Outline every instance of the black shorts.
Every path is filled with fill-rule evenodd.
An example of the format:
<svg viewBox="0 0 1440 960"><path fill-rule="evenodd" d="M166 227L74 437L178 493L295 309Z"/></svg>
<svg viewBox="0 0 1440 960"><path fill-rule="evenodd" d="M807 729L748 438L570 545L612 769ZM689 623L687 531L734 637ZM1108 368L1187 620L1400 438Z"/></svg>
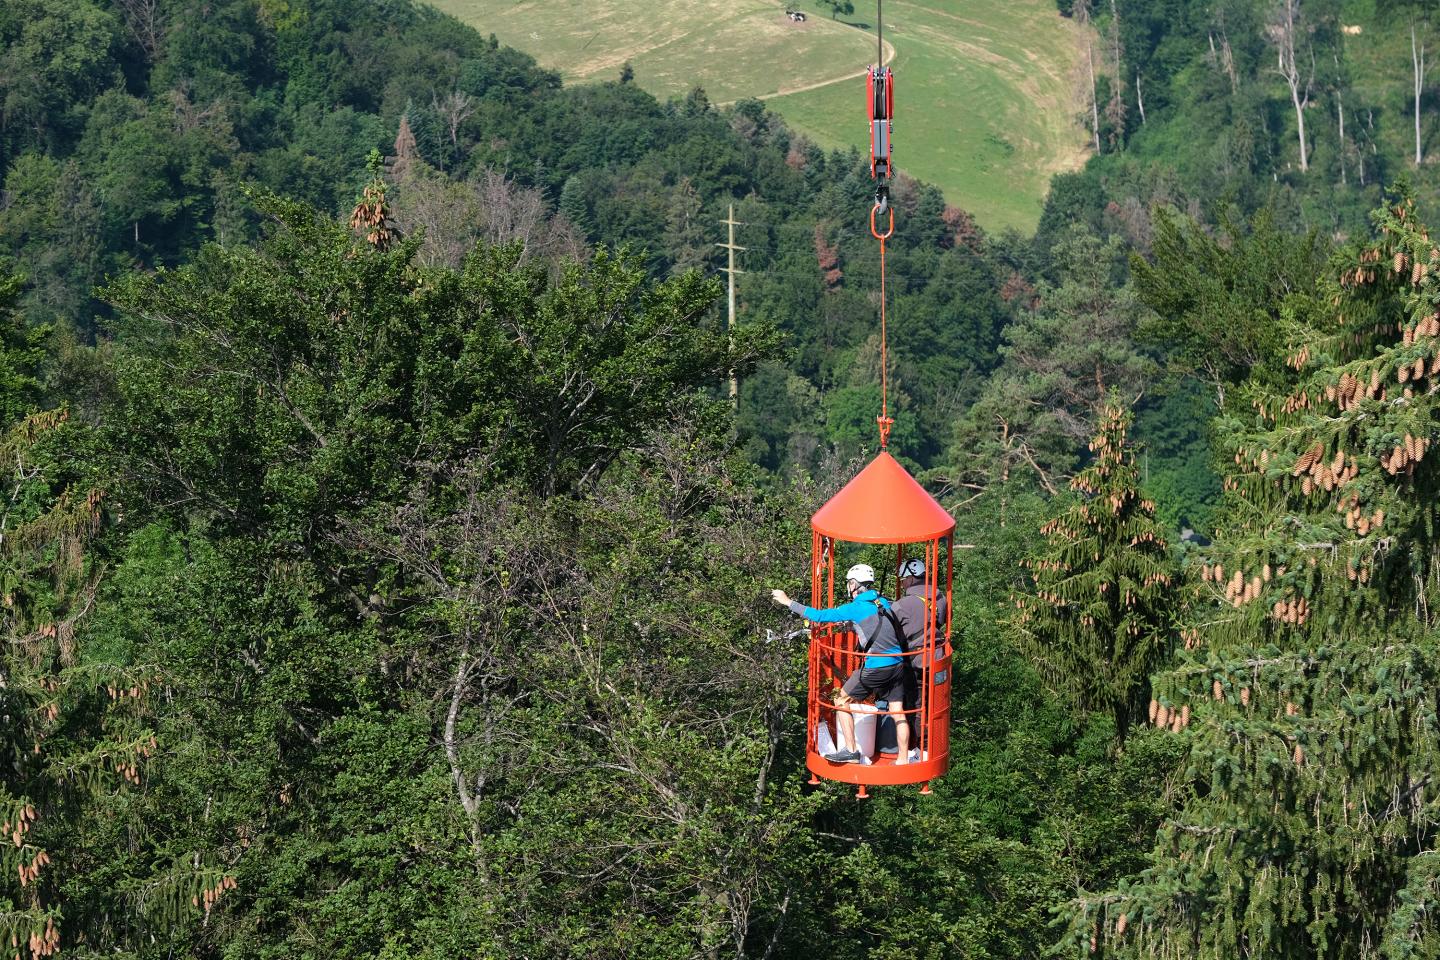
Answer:
<svg viewBox="0 0 1440 960"><path fill-rule="evenodd" d="M903 702L905 685L904 666L899 663L890 666L879 668L860 668L854 671L845 682L841 690L853 700L865 700L872 697L893 702Z"/></svg>

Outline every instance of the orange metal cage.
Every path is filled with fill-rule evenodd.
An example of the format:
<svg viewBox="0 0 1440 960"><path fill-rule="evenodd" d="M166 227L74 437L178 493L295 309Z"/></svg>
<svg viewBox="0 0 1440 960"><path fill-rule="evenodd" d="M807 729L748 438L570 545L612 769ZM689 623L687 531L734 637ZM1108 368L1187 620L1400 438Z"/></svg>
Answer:
<svg viewBox="0 0 1440 960"><path fill-rule="evenodd" d="M820 754L818 741L821 723L835 727L834 717L839 708L828 699L867 655L858 649L854 631L843 625L816 625L810 634L806 761L815 784L819 777L861 785L861 797L866 785L924 784L927 793L929 781L948 771L951 675L951 612L953 596L953 533L946 533L920 542L894 543L896 582L907 556L907 547L919 546L926 569L925 585L931 598L945 597L943 624L940 620L938 602L929 603L922 645L903 654L916 666L917 695L915 704L902 711L910 725L910 745L919 749L921 759L905 763L877 750L866 764L834 763ZM816 529L813 533L811 603L815 608L835 606L836 540ZM889 714L876 717L877 726Z"/></svg>

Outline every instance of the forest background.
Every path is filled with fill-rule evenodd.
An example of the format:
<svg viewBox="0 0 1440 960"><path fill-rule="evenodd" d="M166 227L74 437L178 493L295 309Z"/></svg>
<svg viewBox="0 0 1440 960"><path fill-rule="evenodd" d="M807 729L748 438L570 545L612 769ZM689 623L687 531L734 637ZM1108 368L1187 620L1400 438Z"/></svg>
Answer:
<svg viewBox="0 0 1440 960"><path fill-rule="evenodd" d="M1081 171L1054 178L1035 234L986 231L932 186L901 176L889 262L895 451L956 516L960 533L951 772L928 796L809 788L802 768L804 658L765 590L801 581L809 513L872 453L880 360L868 169L857 153L820 150L754 99L716 109L701 88L662 104L620 70L613 81L569 87L524 55L411 0L6 0L0 8L0 170L6 495L0 527L3 601L0 935L19 956L433 957L918 956L1437 956L1435 848L1434 469L1440 251L1432 247L1434 104L1424 65L1436 38L1426 4L1278 0L1060 3L1094 37L1077 113L1095 154ZM715 244L730 204L743 224L742 326L725 330Z"/></svg>

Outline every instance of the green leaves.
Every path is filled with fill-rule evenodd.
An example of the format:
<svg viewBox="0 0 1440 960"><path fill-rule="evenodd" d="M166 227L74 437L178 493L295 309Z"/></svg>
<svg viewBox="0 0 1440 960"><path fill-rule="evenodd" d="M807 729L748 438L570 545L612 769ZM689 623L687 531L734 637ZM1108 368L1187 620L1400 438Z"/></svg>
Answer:
<svg viewBox="0 0 1440 960"><path fill-rule="evenodd" d="M543 266L518 267L516 248L480 253L466 265L463 284L485 307L486 362L500 369L508 387L498 409L487 415L532 452L533 462L519 465L546 494L589 482L648 425L683 407L692 392L721 383L731 369L743 376L776 347L775 333L762 325L748 324L730 337L707 323L706 310L719 293L719 285L691 273L651 286L637 260L625 252L598 251L590 263L568 265L556 280L546 279Z"/></svg>
<svg viewBox="0 0 1440 960"><path fill-rule="evenodd" d="M1327 248L1315 233L1296 236L1275 223L1275 211L1263 210L1248 224L1226 215L1219 223L1220 236L1212 236L1195 221L1171 210L1157 207L1152 257L1133 256L1131 262L1137 292L1153 312L1139 328L1147 341L1163 347L1172 366L1182 372L1192 372L1215 386L1232 386L1244 380L1254 369L1257 374L1276 366L1290 331L1280 316L1287 297L1313 293L1322 271Z"/></svg>
<svg viewBox="0 0 1440 960"><path fill-rule="evenodd" d="M1062 279L1041 289L1037 307L1006 328L1001 364L956 430L956 447L950 458L965 465L961 474L974 483L991 484L1024 477L1054 495L1077 465L1076 451L1097 425L1108 390L1118 390L1128 403L1141 396L1155 364L1136 347L1134 337L1145 310L1130 287L1115 284L1122 246L1118 238L1102 239L1076 226L1057 244L1055 252Z"/></svg>
<svg viewBox="0 0 1440 960"><path fill-rule="evenodd" d="M199 898L261 930L223 934L167 907L192 878L153 888L174 944L262 952L275 942L325 955L369 955L441 930L438 953L533 952L554 941L556 916L584 917L564 933L589 955L662 956L688 943L744 943L748 921L731 906L758 897L798 839L808 801L793 778L794 649L757 646L770 612L760 587L807 542L797 531L775 544L782 519L728 450L728 407L706 398L733 369L744 375L776 342L762 324L730 334L709 322L717 286L692 274L656 283L626 251L558 264L527 258L519 245L476 248L459 271L418 265L418 237L381 245L303 207L257 193L268 231L258 247L208 247L191 266L126 279L112 288L122 352L101 439L133 532L101 632L113 648L160 661L173 694L161 718L161 743L186 760L149 782L145 853L114 868L133 879L143 858L174 864L188 850L238 879L238 890Z"/></svg>

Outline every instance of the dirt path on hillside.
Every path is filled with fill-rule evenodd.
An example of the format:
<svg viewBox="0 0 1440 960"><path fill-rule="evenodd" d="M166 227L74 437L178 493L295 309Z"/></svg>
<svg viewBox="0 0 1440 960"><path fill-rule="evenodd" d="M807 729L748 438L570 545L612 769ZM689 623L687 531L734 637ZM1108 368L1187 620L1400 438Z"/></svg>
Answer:
<svg viewBox="0 0 1440 960"><path fill-rule="evenodd" d="M807 92L865 76L869 67L843 76L789 88L783 88L772 93L763 94L749 99L765 100L777 97ZM896 52L894 47L889 41L882 41L885 49L884 63L887 64L893 61ZM733 105L739 100L731 100L718 103L714 106L725 107Z"/></svg>

